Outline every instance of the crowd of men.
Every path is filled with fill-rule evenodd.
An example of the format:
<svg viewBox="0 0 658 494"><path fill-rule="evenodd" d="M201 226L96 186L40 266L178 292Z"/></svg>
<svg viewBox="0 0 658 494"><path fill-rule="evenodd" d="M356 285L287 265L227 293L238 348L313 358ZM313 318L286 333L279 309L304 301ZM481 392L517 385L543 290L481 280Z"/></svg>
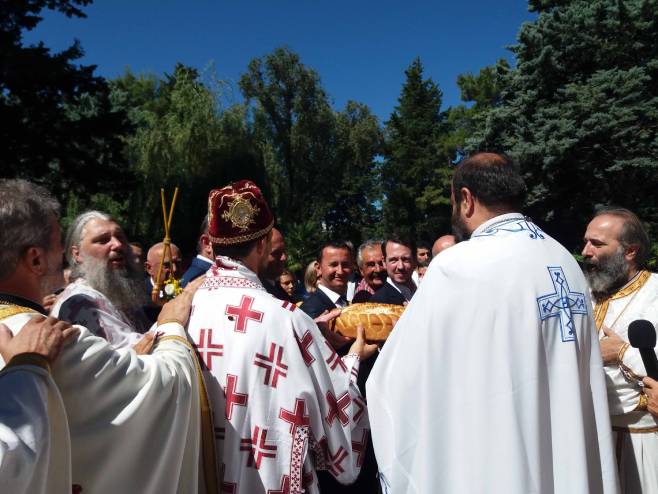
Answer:
<svg viewBox="0 0 658 494"><path fill-rule="evenodd" d="M658 324L658 276L646 270L651 242L639 218L629 210L611 207L599 210L584 231L583 265L521 212L526 188L514 164L504 156L482 152L463 161L455 170L452 192L452 234L439 236L431 247L397 235L365 242L355 250L349 242L333 241L321 246L311 268L318 282L306 290L286 268L285 240L260 189L247 179L210 191L208 214L200 228L196 257L183 273L180 250L173 244L156 243L145 254L139 244L130 244L120 224L108 214L91 210L75 218L62 243L58 201L44 188L22 180L0 180L0 486L3 493L118 492L153 493L436 493L658 493L658 382L647 376L641 350L629 344L628 327L636 319ZM368 344L362 327L354 340L333 331L331 321L348 305L367 302L407 307L384 345ZM184 290L172 300L158 281L178 278ZM70 270L65 280L62 257Z"/></svg>

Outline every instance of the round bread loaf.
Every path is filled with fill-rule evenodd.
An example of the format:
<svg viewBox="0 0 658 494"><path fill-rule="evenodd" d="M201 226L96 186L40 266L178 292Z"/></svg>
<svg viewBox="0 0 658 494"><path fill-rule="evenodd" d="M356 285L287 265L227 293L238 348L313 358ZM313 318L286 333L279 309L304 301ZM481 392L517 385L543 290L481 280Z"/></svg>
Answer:
<svg viewBox="0 0 658 494"><path fill-rule="evenodd" d="M371 341L385 341L392 330L394 325L402 314L404 310L403 306L389 304L367 303L358 303L349 306L343 309L340 316L334 320L334 324L333 328L345 336L356 338L358 325L363 325L365 330L366 340Z"/></svg>

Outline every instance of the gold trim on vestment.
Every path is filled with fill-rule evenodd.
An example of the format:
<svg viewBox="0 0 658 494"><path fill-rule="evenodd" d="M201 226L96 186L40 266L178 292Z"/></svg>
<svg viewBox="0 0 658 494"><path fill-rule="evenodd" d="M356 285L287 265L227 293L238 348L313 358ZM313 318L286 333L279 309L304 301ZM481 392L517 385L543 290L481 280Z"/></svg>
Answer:
<svg viewBox="0 0 658 494"><path fill-rule="evenodd" d="M173 340L182 343L192 350L199 386L201 421L201 437L202 455L206 492L209 494L215 494L219 492L219 479L217 473L218 466L214 432L214 428L213 419L206 387L202 372L194 346L185 338L175 335L170 335L159 338L158 342Z"/></svg>
<svg viewBox="0 0 658 494"><path fill-rule="evenodd" d="M273 220L268 226L254 233L227 238L225 237L214 237L209 232L208 236L211 242L216 244L223 245L232 245L236 244L245 243L249 241L257 239L267 234L273 227Z"/></svg>
<svg viewBox="0 0 658 494"><path fill-rule="evenodd" d="M0 373L1 376L7 370L17 366L29 365L36 366L42 368L50 373L50 366L48 360L43 356L39 354L35 353L23 353L14 356L10 360L2 370Z"/></svg>
<svg viewBox="0 0 658 494"><path fill-rule="evenodd" d="M595 304L594 313L596 325L597 329L600 331L608 311L609 303L611 301L626 297L640 290L649 279L651 275L650 271L643 270L637 276L635 280L611 296L602 301Z"/></svg>
<svg viewBox="0 0 658 494"><path fill-rule="evenodd" d="M640 398L638 404L634 410L632 411L646 411L648 408L648 398L644 393L640 393Z"/></svg>
<svg viewBox="0 0 658 494"><path fill-rule="evenodd" d="M37 312L33 309L13 304L4 304L4 303L0 305L0 320L22 313L33 313L37 314Z"/></svg>
<svg viewBox="0 0 658 494"><path fill-rule="evenodd" d="M617 432L632 433L651 433L658 432L658 427L642 428L623 427L619 427L613 426L613 431Z"/></svg>

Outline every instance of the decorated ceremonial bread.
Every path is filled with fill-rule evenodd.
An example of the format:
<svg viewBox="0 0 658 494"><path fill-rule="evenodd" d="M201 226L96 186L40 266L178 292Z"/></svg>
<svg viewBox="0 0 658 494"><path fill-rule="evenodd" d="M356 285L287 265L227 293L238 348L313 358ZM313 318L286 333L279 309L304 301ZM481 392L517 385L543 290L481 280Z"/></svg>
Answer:
<svg viewBox="0 0 658 494"><path fill-rule="evenodd" d="M392 331L393 327L404 311L404 307L400 305L372 303L358 303L349 306L342 310L341 315L335 319L333 328L345 336L352 337L356 337L358 324L364 326L366 339L370 341L384 341Z"/></svg>

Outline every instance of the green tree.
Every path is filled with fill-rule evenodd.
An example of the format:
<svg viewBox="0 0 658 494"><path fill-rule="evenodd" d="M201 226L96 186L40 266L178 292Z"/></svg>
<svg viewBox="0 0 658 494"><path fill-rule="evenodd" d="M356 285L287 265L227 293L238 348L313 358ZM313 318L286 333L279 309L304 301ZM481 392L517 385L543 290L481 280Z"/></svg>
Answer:
<svg viewBox="0 0 658 494"><path fill-rule="evenodd" d="M439 155L438 141L442 130L442 115L440 111L442 94L437 85L430 79L423 79L423 67L420 59L416 58L405 72L406 78L396 107L386 125L386 149L382 166L381 180L384 197L383 208L385 232L396 232L416 238L433 239L437 236L437 228L449 218L449 210L439 211L434 207L436 200L429 191L424 197L427 187L437 187L433 182L436 168L448 168L447 160ZM437 215L441 217L437 224Z"/></svg>
<svg viewBox="0 0 658 494"><path fill-rule="evenodd" d="M524 24L518 35L518 44L513 49L517 62L506 78L500 105L490 111L470 142L471 148L507 151L519 161L529 186L528 212L571 249L578 245L588 219L597 204L618 204L634 210L655 228L658 224L658 199L654 192L656 171L658 164L658 2L654 0L575 0L564 2L533 0L529 6L538 13L537 21Z"/></svg>
<svg viewBox="0 0 658 494"><path fill-rule="evenodd" d="M79 66L74 63L84 54L77 40L63 52L53 53L42 43L26 46L23 41L23 32L33 30L42 19L39 15L43 9L55 10L69 17L86 17L80 7L88 5L90 0L18 0L0 2L0 137L3 148L0 160L3 175L24 177L45 184L57 194L84 202L94 193L128 188L134 179L125 166L120 138L130 127L123 112L113 110L109 101L109 92L105 79L93 75L95 66Z"/></svg>
<svg viewBox="0 0 658 494"><path fill-rule="evenodd" d="M364 237L381 236L381 212L376 206L376 202L380 200L381 194L378 178L379 174L377 158L382 151L383 143L383 135L377 118L372 114L367 106L350 100L344 110L336 114L335 146L331 180L333 196L330 201L328 210L324 218L328 229L334 238L351 239L356 245L363 241Z"/></svg>
<svg viewBox="0 0 658 494"><path fill-rule="evenodd" d="M253 125L264 160L272 196L272 203L279 222L285 227L311 220L319 222L324 218L333 189L326 184L333 181L332 165L335 124L335 117L317 73L301 63L298 55L285 48L279 48L264 57L253 59L248 65L247 72L240 78L239 85L244 96L253 107Z"/></svg>
<svg viewBox="0 0 658 494"><path fill-rule="evenodd" d="M211 189L241 178L249 178L263 183L264 171L258 154L254 152L254 140L246 120L246 108L237 104L224 110L220 105L221 94L202 82L196 69L177 64L172 74L160 80L151 75L137 77L129 72L111 82L113 103L127 111L137 130L125 139L125 152L131 165L139 177L141 185L122 206L123 219L130 235L149 243L158 240L163 234L160 200L160 188L164 187L169 197L176 186L181 188L175 214L173 234L175 240L184 250L191 251L195 245L201 220L207 212L207 197Z"/></svg>

